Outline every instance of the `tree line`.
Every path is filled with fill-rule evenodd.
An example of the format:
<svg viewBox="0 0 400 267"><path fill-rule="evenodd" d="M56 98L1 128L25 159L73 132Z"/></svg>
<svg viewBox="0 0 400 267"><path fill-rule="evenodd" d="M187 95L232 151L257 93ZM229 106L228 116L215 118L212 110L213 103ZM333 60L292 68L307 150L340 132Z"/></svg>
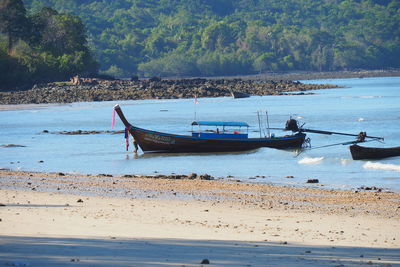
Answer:
<svg viewBox="0 0 400 267"><path fill-rule="evenodd" d="M98 65L88 47L85 27L80 18L76 16L58 12L46 6L37 12L28 14L22 1L20 0L1 0L0 5L0 56L0 88L18 87L22 87L36 83L65 80L76 74L83 74L92 75L97 73Z"/></svg>
<svg viewBox="0 0 400 267"><path fill-rule="evenodd" d="M400 67L400 2L396 0L212 0L120 0L116 1L98 0L24 0L30 10L36 11L46 5L63 12L70 12L81 17L88 29L89 42L97 57L102 71L109 74L128 77L137 74L141 76L202 76L244 74L269 71L307 70L324 71L360 68L369 69L392 67Z"/></svg>
<svg viewBox="0 0 400 267"><path fill-rule="evenodd" d="M306 70L317 71L326 71L363 68L361 69L400 68L400 2L396 0L258 0L120 0L116 1L98 0L24 0L30 22L33 28L39 29L30 35L43 31L38 38L20 38L13 48L20 57L29 53L17 52L29 48L39 54L44 66L54 66L59 74L67 73L59 70L60 66L68 65L68 74L87 72L95 69L92 54L99 63L99 69L101 73L118 77L145 76L202 76L235 75L274 71ZM3 34L1 58L5 57L6 31L2 30ZM67 43L74 47L61 55L61 51ZM69 42L60 41L60 35L77 40ZM75 67L69 65L73 60L78 61ZM67 55L63 59L66 64L59 64L63 55ZM38 23L40 17L46 23ZM50 38L51 28L55 36ZM34 59L28 59L24 62L30 62ZM68 30L70 25L77 25Z"/></svg>

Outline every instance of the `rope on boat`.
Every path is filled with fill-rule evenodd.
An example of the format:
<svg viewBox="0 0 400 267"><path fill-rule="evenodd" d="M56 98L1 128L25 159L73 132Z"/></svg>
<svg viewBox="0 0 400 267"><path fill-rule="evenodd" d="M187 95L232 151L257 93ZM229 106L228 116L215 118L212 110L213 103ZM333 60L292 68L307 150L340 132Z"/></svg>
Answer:
<svg viewBox="0 0 400 267"><path fill-rule="evenodd" d="M296 157L297 157L301 154L306 151L323 148L335 146L340 145L352 145L360 143L364 143L368 142L377 141L383 143L383 138L379 138L373 138L370 140L364 140L362 141L358 139L353 141L344 142L331 144L322 146L314 147L312 147L310 142L306 140L305 143L307 142L308 144L300 150L297 152Z"/></svg>

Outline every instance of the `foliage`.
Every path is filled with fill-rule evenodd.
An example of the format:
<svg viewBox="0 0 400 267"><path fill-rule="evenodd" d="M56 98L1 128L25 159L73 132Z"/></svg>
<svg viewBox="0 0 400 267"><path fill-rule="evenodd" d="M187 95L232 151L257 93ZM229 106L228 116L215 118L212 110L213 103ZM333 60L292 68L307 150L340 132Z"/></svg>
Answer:
<svg viewBox="0 0 400 267"><path fill-rule="evenodd" d="M396 0L324 0L320 1L308 0L184 0L121 0L117 1L95 0L23 0L31 14L37 14L44 7L48 6L62 13L71 13L79 16L87 27L89 45L94 51L103 72L128 77L137 74L144 76L173 76L241 74L268 71L293 70L335 70L359 68L373 68L400 67L400 2ZM58 49L70 49L71 44L48 42L53 36L44 35L39 47L49 49L56 56ZM68 24L61 19L62 15L56 15L58 23L51 23L50 28L61 29L68 28ZM75 36L72 40L81 40L81 36Z"/></svg>
<svg viewBox="0 0 400 267"><path fill-rule="evenodd" d="M88 48L85 32L85 28L79 17L60 13L50 8L43 8L38 12L27 16L22 1L16 0L6 0L0 4L0 26L1 32L5 34L0 37L0 86L4 88L29 85L34 83L68 79L77 74L90 74L97 73L97 65Z"/></svg>
<svg viewBox="0 0 400 267"><path fill-rule="evenodd" d="M8 39L8 53L11 53L11 51L13 44L24 37L24 33L28 31L28 21L26 17L26 11L24 6L22 0L2 0L0 3L0 32L6 34Z"/></svg>

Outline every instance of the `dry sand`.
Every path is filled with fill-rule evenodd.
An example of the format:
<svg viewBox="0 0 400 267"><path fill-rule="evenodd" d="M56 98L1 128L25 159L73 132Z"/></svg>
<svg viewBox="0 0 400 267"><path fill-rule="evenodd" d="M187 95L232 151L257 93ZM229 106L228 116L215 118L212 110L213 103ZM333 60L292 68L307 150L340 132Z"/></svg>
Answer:
<svg viewBox="0 0 400 267"><path fill-rule="evenodd" d="M327 266L400 266L400 194L391 192L349 191L316 189L241 183L230 179L217 180L159 179L144 177L118 177L19 172L1 170L0 175L0 248L0 265L19 266L58 266L75 264L81 266L209 266L201 263L203 259L209 260L211 266L302 266L306 265Z"/></svg>

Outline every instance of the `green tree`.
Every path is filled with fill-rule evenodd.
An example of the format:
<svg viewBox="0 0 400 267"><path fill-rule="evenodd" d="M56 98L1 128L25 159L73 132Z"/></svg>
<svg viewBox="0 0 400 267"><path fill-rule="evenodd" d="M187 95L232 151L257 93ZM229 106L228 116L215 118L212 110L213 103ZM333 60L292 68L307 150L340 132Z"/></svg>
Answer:
<svg viewBox="0 0 400 267"><path fill-rule="evenodd" d="M28 22L26 16L26 10L22 1L23 0L0 0L0 31L8 36L8 54L11 54L11 51L14 44L16 42L27 34L28 30Z"/></svg>
<svg viewBox="0 0 400 267"><path fill-rule="evenodd" d="M87 43L95 53L103 71L107 71L114 65L127 77L139 71L143 75L170 75L223 75L275 70L331 70L355 68L371 68L400 67L400 5L398 0L334 0L330 1L294 0L270 0L266 1L246 0L125 0L115 1L73 0L66 1L56 0L23 0L31 14L36 13L47 5L57 11L55 29L65 29L58 16L64 13L70 13L79 16L88 29ZM58 49L64 51L63 43L52 42L46 43ZM47 40L58 40L53 35L47 34ZM176 55L185 56L184 60Z"/></svg>
<svg viewBox="0 0 400 267"><path fill-rule="evenodd" d="M223 49L227 48L232 44L233 44L235 39L234 38L232 29L229 25L224 22L220 21L221 22L216 22L211 24L207 27L204 30L202 37L202 44L203 48L210 50Z"/></svg>

